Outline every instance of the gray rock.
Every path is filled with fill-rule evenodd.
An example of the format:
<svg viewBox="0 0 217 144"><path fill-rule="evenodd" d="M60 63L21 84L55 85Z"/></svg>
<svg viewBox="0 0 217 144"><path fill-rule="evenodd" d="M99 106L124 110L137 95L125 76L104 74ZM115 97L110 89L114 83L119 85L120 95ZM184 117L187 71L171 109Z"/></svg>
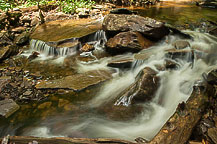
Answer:
<svg viewBox="0 0 217 144"><path fill-rule="evenodd" d="M20 108L21 107L17 104L11 99L6 99L1 101L0 102L0 116L2 116L6 118L8 118L10 116Z"/></svg>
<svg viewBox="0 0 217 144"><path fill-rule="evenodd" d="M175 41L172 45L177 49L183 49L187 47L190 47L190 43L188 41L184 40L179 40Z"/></svg>

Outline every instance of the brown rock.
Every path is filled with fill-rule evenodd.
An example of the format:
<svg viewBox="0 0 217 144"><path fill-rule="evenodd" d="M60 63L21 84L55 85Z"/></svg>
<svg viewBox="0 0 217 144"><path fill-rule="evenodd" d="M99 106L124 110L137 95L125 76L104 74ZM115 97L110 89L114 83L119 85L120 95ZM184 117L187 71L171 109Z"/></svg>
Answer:
<svg viewBox="0 0 217 144"><path fill-rule="evenodd" d="M29 32L24 31L24 32L15 38L15 44L20 45L25 45L29 40L29 36L30 36Z"/></svg>
<svg viewBox="0 0 217 144"><path fill-rule="evenodd" d="M88 19L84 19L80 20L63 20L53 21L47 22L43 24L38 26L32 34L31 37L31 39L35 39L40 40L46 42L55 42L62 41L67 39L76 38L80 38L96 32L97 31L101 29L101 22Z"/></svg>
<svg viewBox="0 0 217 144"><path fill-rule="evenodd" d="M106 51L111 54L115 55L116 54L121 54L127 52L138 52L143 49L145 49L153 45L153 42L143 37L139 32L134 32L130 31L128 32L122 32L118 34L113 38L109 39L105 46L106 46Z"/></svg>
<svg viewBox="0 0 217 144"><path fill-rule="evenodd" d="M106 80L110 79L111 77L111 73L107 71L101 70L93 70L95 71L90 71L85 73L72 75L73 76L68 76L61 79L47 81L43 81L35 86L37 87L35 88L40 89L69 89L77 91L84 89L90 86L95 85Z"/></svg>
<svg viewBox="0 0 217 144"><path fill-rule="evenodd" d="M113 57L111 61L108 62L107 66L111 67L120 68L130 68L134 60L134 59L130 57L126 57L117 56Z"/></svg>
<svg viewBox="0 0 217 144"><path fill-rule="evenodd" d="M137 80L125 90L121 93L118 100L115 104L116 105L124 105L128 106L129 104L142 103L149 101L152 99L159 86L160 79L155 75L157 74L155 71L148 67L146 67L141 71L137 77Z"/></svg>
<svg viewBox="0 0 217 144"><path fill-rule="evenodd" d="M0 61L3 60L4 60L17 53L18 52L18 48L16 46L12 45L7 45L9 46L1 47L0 48Z"/></svg>
<svg viewBox="0 0 217 144"><path fill-rule="evenodd" d="M82 52L88 52L94 50L94 49L93 45L91 45L86 43L81 49Z"/></svg>
<svg viewBox="0 0 217 144"><path fill-rule="evenodd" d="M104 30L109 34L121 32L125 31L129 31L131 30L136 32L140 32L148 37L149 37L155 40L158 40L162 38L166 35L169 34L169 29L166 27L165 27L163 23L147 17L146 18L136 15L130 15L120 14L122 15L114 14L110 14L105 17L102 25Z"/></svg>

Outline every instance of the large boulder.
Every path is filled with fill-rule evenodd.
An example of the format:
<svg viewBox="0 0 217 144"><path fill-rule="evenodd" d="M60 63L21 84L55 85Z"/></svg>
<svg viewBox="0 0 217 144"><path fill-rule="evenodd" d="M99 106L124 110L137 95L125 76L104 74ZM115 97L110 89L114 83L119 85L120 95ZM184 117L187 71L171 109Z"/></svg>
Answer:
<svg viewBox="0 0 217 144"><path fill-rule="evenodd" d="M146 18L136 15L132 15L120 14L122 15L114 14L110 14L105 17L102 25L103 29L104 30L106 31L108 35L113 35L119 33L117 32L131 31L129 30L140 32L146 36L153 39L154 40L158 40L162 38L166 35L169 34L169 30L163 23L147 17Z"/></svg>
<svg viewBox="0 0 217 144"><path fill-rule="evenodd" d="M146 67L141 71L137 77L137 80L128 88L121 93L118 100L116 101L115 105L123 105L127 106L131 104L143 103L151 100L155 94L159 86L160 82L160 81L159 77L155 76L157 75L157 72L152 69L148 67Z"/></svg>
<svg viewBox="0 0 217 144"><path fill-rule="evenodd" d="M147 48L153 45L153 42L145 38L139 32L135 32L130 31L126 32L122 32L118 34L114 37L108 40L105 46L107 52L113 55L120 54L127 52L134 52L132 53L138 52L143 49Z"/></svg>

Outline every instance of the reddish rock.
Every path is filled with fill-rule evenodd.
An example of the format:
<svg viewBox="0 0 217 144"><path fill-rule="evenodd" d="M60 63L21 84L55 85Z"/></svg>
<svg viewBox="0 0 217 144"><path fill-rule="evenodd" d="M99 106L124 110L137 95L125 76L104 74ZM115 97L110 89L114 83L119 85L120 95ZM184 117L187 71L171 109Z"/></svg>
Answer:
<svg viewBox="0 0 217 144"><path fill-rule="evenodd" d="M130 31L126 32L122 32L118 34L114 37L108 40L108 41L105 46L106 46L106 51L109 53L113 55L120 54L127 52L134 52L132 53L138 52L143 49L149 48L149 47L153 45L153 42L145 38L139 32L135 32Z"/></svg>

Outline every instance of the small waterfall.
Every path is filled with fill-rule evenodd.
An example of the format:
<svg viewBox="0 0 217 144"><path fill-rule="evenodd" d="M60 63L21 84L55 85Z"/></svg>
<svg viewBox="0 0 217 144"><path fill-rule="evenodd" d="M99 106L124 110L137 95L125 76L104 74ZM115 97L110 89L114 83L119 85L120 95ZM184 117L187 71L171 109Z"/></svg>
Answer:
<svg viewBox="0 0 217 144"><path fill-rule="evenodd" d="M78 46L76 44L76 46L71 48L65 47L61 48L57 48L50 46L45 42L39 40L35 40L33 38L30 42L30 49L33 51L37 51L45 55L50 56L64 56L71 55L75 54Z"/></svg>

